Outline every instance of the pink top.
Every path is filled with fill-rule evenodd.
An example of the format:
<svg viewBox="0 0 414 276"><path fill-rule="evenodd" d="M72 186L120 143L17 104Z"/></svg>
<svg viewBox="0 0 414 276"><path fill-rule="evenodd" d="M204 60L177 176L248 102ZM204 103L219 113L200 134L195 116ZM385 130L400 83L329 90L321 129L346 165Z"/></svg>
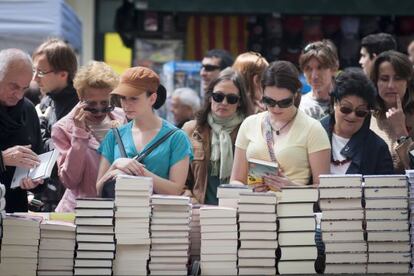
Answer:
<svg viewBox="0 0 414 276"><path fill-rule="evenodd" d="M100 156L97 150L100 144L95 137L89 132L81 128L76 127L73 121L74 109L55 124L52 129L52 137L55 148L61 151L57 160L59 178L63 185L67 188L61 200L56 208L55 212L73 212L76 205L76 197L97 197L96 185ZM121 124L126 123L126 118L124 113L120 107L108 114L110 118L117 121Z"/></svg>

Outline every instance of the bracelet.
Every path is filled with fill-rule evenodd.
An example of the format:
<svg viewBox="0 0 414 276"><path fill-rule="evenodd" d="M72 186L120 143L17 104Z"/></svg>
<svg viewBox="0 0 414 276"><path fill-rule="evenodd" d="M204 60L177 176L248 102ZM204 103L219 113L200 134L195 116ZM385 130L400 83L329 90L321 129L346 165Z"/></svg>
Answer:
<svg viewBox="0 0 414 276"><path fill-rule="evenodd" d="M402 136L397 139L397 144L399 145L404 144L409 138L410 140L410 136Z"/></svg>

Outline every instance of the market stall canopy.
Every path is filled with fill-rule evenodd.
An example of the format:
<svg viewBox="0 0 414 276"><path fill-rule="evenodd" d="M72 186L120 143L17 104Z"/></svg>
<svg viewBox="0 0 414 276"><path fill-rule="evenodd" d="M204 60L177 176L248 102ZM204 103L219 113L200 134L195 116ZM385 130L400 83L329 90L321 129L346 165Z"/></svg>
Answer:
<svg viewBox="0 0 414 276"><path fill-rule="evenodd" d="M193 12L216 13L245 13L249 14L260 13L267 13L271 12L287 14L316 15L414 15L414 1L410 0L401 0L397 1L393 0L324 0L252 0L199 0L195 1L181 0L142 0L138 2L145 2L148 10L176 12Z"/></svg>
<svg viewBox="0 0 414 276"><path fill-rule="evenodd" d="M69 43L75 50L79 54L81 54L82 44L82 27L81 22L76 14L71 7L62 0L2 0L0 3L0 49L11 48L20 48L30 53L47 38L52 37L58 37Z"/></svg>

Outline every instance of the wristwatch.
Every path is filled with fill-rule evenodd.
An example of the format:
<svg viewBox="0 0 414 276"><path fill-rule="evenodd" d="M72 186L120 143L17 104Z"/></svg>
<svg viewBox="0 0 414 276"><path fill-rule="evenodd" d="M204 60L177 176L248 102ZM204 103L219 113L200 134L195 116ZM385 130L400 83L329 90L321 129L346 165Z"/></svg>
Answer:
<svg viewBox="0 0 414 276"><path fill-rule="evenodd" d="M400 136L397 140L397 144L400 145L405 143L410 137L411 136Z"/></svg>

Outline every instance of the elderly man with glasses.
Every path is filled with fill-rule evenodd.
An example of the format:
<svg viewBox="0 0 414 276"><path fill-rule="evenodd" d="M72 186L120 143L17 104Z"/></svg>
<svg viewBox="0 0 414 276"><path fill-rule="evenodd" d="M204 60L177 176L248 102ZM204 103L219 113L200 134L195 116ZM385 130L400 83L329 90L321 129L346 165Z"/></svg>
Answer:
<svg viewBox="0 0 414 276"><path fill-rule="evenodd" d="M30 101L24 97L25 90L29 88L30 82L32 78L32 62L30 56L22 51L17 49L6 49L0 51L0 183L4 184L6 188L6 212L27 212L28 208L27 193L24 189L29 189L42 182L26 178L22 180L19 187L12 189L10 187L16 167L33 168L39 164L39 159L36 153L40 153L42 148L39 121L34 107Z"/></svg>

